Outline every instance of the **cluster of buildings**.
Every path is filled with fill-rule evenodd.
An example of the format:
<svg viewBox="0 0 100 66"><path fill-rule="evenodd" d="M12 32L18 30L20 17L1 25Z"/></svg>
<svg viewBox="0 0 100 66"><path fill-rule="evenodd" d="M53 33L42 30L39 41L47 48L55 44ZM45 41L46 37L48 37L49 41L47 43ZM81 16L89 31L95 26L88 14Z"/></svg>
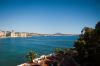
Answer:
<svg viewBox="0 0 100 66"><path fill-rule="evenodd" d="M23 32L11 32L11 35L9 36L14 37L27 37L27 33Z"/></svg>
<svg viewBox="0 0 100 66"><path fill-rule="evenodd" d="M0 29L0 38L11 37L25 37L38 36L44 36L45 34L32 33L24 32L14 32L13 30L11 31L1 31Z"/></svg>
<svg viewBox="0 0 100 66"><path fill-rule="evenodd" d="M13 30L11 31L0 31L0 38L9 37L27 37L28 35L28 33L26 32L14 32Z"/></svg>

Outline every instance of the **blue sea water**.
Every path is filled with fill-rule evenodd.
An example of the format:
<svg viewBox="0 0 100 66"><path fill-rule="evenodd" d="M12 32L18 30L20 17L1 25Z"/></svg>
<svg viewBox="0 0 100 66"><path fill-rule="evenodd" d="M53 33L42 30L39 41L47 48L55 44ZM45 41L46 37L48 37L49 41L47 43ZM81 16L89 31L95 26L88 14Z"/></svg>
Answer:
<svg viewBox="0 0 100 66"><path fill-rule="evenodd" d="M54 48L69 48L73 47L74 41L78 39L78 36L32 36L34 37L20 38L4 38L0 39L0 66L14 66L18 65L27 61L26 57L24 56L31 50L32 50L36 51L39 56L43 54L48 54L53 52Z"/></svg>

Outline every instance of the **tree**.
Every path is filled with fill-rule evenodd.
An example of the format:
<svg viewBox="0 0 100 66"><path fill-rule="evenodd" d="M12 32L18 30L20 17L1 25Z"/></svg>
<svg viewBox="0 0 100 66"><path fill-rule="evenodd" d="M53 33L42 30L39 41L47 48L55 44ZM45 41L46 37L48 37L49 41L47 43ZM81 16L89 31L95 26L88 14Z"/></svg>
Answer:
<svg viewBox="0 0 100 66"><path fill-rule="evenodd" d="M96 46L95 51L95 55L94 53L95 57L94 60L96 65L100 66L100 22L99 20L97 24L96 24L94 32L95 32L94 35L94 42L95 40L94 44L95 42L95 48Z"/></svg>
<svg viewBox="0 0 100 66"><path fill-rule="evenodd" d="M25 56L30 60L28 61L33 62L33 59L36 58L37 54L36 55L35 51L31 51Z"/></svg>
<svg viewBox="0 0 100 66"><path fill-rule="evenodd" d="M92 28L86 27L82 29L81 34L79 37L80 38L76 41L74 47L75 45L77 52L78 50L79 56L79 61L83 63L84 65L84 59L86 61L87 58L89 60L87 61L89 65L90 64L91 65L92 63L92 66L96 66L100 65L100 20L96 25L94 29Z"/></svg>

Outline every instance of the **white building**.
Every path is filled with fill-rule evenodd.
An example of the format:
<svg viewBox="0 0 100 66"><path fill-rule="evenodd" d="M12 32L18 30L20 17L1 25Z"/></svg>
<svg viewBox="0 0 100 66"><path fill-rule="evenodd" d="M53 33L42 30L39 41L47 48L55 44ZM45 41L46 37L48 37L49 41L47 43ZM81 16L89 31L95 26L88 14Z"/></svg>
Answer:
<svg viewBox="0 0 100 66"><path fill-rule="evenodd" d="M16 32L12 31L11 33L11 37L27 37L27 33L25 32Z"/></svg>

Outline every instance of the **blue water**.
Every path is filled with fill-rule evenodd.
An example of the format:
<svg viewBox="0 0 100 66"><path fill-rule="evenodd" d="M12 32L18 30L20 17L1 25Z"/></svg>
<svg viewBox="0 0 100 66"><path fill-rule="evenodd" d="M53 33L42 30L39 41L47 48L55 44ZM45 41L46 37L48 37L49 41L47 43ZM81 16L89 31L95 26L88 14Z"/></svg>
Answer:
<svg viewBox="0 0 100 66"><path fill-rule="evenodd" d="M0 39L0 66L15 66L22 63L27 61L25 57L26 54L31 50L32 50L36 51L38 55L47 54L52 53L54 48L68 48L73 47L74 41L77 40L78 36L32 36L34 37L20 38L6 38Z"/></svg>

